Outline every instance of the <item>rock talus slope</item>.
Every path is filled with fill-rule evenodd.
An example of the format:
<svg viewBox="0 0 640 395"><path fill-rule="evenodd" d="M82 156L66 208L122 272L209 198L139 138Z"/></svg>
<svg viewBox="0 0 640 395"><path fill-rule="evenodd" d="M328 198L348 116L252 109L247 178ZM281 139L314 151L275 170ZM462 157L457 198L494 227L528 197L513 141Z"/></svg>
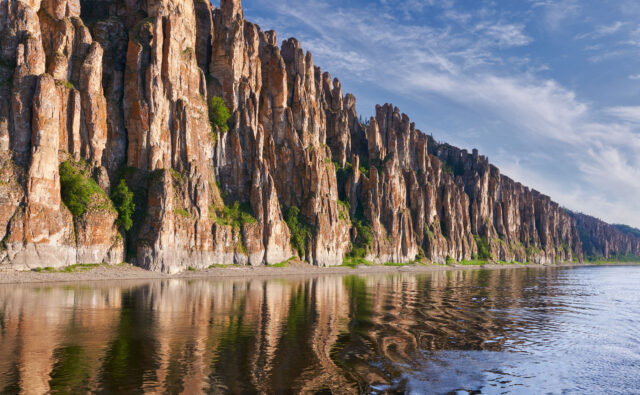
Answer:
<svg viewBox="0 0 640 395"><path fill-rule="evenodd" d="M377 107L374 118L360 123L353 94L343 94L341 82L314 65L313 58L293 37L278 44L277 35L245 20L240 0L222 0L220 9L203 0L4 0L0 5L0 266L19 269L130 260L147 269L170 272L230 263L256 265L275 264L296 255L315 266L339 265L347 253L377 262L409 262L421 257L437 262L476 258L543 263L582 261L584 252L597 256L640 255L640 240L590 217L572 214L541 194L505 177L485 157L438 142L419 131L406 115L390 104ZM83 214L75 217L63 203L59 169L62 162L70 163L84 175L93 179L103 191ZM132 229L125 231L116 225L118 214L106 197L122 178L134 193L136 207ZM210 122L210 100L221 96L230 112L227 129Z"/></svg>

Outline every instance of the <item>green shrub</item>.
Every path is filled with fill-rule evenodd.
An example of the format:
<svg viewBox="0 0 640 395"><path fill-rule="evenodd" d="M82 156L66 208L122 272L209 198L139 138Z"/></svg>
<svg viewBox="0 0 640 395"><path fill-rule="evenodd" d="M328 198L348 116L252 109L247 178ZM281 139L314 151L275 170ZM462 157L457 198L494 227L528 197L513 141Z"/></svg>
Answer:
<svg viewBox="0 0 640 395"><path fill-rule="evenodd" d="M226 106L224 100L220 97L211 97L209 104L209 119L212 126L213 127L217 126L222 132L226 132L228 129L228 125L227 123L230 117L230 113L229 110Z"/></svg>
<svg viewBox="0 0 640 395"><path fill-rule="evenodd" d="M78 170L67 160L60 165L61 196L64 203L75 217L80 217L86 212L90 205L92 200L92 196L99 194L106 196L104 192L93 179L85 175L85 173Z"/></svg>
<svg viewBox="0 0 640 395"><path fill-rule="evenodd" d="M127 231L130 229L133 224L132 217L135 211L134 196L133 192L130 191L125 180L121 179L117 186L112 190L111 199L114 204L115 208L118 213L118 218L116 222L117 225Z"/></svg>
<svg viewBox="0 0 640 395"><path fill-rule="evenodd" d="M298 252L298 256L302 258L306 253L307 240L310 234L310 227L300 217L300 211L298 207L292 206L286 211L285 220L290 231L290 241L293 248Z"/></svg>
<svg viewBox="0 0 640 395"><path fill-rule="evenodd" d="M342 220L348 220L350 217L350 213L349 215L350 209L350 203L346 201L340 200L338 200L338 209L339 219Z"/></svg>
<svg viewBox="0 0 640 395"><path fill-rule="evenodd" d="M356 219L352 222L354 227L356 228L357 236L355 242L355 246L354 250L359 248L364 250L371 245L373 240L372 233L372 229L370 225L365 221Z"/></svg>
<svg viewBox="0 0 640 395"><path fill-rule="evenodd" d="M241 204L237 201L235 201L232 206L225 206L222 208L217 210L217 214L216 223L226 226L232 226L235 228L239 228L245 224L250 224L258 222L254 216L253 216L251 208L248 203Z"/></svg>
<svg viewBox="0 0 640 395"><path fill-rule="evenodd" d="M478 250L477 258L480 260L487 260L492 258L489 248L488 240L486 236L481 236L475 235L474 238L476 242Z"/></svg>

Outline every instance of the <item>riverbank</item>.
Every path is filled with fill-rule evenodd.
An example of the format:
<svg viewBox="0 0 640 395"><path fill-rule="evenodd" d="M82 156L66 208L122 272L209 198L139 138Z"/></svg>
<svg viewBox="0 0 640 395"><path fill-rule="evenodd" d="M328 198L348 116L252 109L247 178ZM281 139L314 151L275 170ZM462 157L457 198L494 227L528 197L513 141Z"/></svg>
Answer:
<svg viewBox="0 0 640 395"><path fill-rule="evenodd" d="M443 271L464 270L523 268L570 267L582 267L612 265L638 265L638 263L607 262L595 264L563 264L550 266L546 265L526 264L440 265L419 264L397 265L361 265L353 267L340 266L336 267L318 267L297 263L292 263L283 267L265 267L233 266L213 267L205 270L193 271L188 271L173 275L148 271L129 264L113 265L78 265L56 271L51 270L33 271L0 271L0 284L15 284L65 282L111 281L134 280L177 279L204 279L227 278L313 276L324 275L379 274L408 273L416 274Z"/></svg>

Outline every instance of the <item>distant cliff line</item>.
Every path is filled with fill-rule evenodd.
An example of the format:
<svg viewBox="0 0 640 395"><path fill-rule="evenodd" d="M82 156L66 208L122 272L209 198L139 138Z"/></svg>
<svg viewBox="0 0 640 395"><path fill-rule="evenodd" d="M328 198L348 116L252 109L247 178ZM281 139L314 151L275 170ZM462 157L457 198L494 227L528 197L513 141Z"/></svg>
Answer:
<svg viewBox="0 0 640 395"><path fill-rule="evenodd" d="M312 57L293 37L277 45L277 35L245 20L240 0L222 0L220 9L203 0L126 1L122 0L10 0L0 5L0 237L0 267L22 269L90 263L131 261L144 268L171 273L219 264L273 265L297 257L316 266L340 265L346 257L380 263L425 260L441 263L474 259L545 264L583 261L585 257L620 258L640 256L640 236L587 216L569 213L546 196L504 176L484 156L439 143L415 128L409 117L390 104L376 107L375 117L361 123L353 94L343 95L340 82L314 65Z"/></svg>

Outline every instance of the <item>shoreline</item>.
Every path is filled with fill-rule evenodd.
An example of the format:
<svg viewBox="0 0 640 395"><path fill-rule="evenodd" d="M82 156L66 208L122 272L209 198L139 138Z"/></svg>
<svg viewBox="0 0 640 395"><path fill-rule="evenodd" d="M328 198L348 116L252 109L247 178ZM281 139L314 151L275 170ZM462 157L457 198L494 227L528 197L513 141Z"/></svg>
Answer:
<svg viewBox="0 0 640 395"><path fill-rule="evenodd" d="M204 280L253 278L270 277L275 278L308 277L332 275L401 274L399 273L422 274L446 271L469 270L491 270L521 268L531 268L535 269L558 268L614 266L640 266L638 262L607 262L579 264L571 263L555 265L521 264L448 265L440 265L410 264L403 266L391 266L377 265L371 266L361 265L354 268L342 266L332 267L319 267L301 264L294 264L284 267L269 267L265 266L255 267L246 266L215 268L197 271L188 271L175 274L167 274L149 271L129 264L115 265L98 265L94 267L85 268L81 267L72 271L41 272L31 271L0 271L0 285L21 284L72 283L112 281L143 280L195 279Z"/></svg>

